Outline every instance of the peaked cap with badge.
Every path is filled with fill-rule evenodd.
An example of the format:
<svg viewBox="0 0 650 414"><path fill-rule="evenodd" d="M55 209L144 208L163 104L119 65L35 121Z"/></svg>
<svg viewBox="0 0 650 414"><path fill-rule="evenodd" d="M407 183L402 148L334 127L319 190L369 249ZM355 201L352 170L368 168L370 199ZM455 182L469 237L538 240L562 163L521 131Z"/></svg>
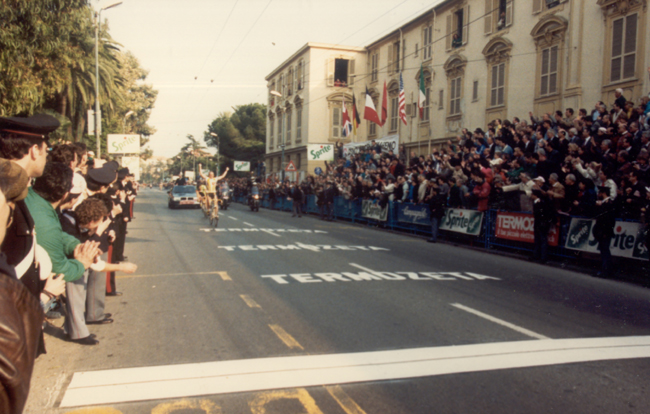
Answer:
<svg viewBox="0 0 650 414"><path fill-rule="evenodd" d="M0 117L0 133L5 134L7 133L12 134L22 135L35 138L47 139L47 135L57 129L60 125L59 121L55 118L49 115L43 114L39 114L27 117Z"/></svg>

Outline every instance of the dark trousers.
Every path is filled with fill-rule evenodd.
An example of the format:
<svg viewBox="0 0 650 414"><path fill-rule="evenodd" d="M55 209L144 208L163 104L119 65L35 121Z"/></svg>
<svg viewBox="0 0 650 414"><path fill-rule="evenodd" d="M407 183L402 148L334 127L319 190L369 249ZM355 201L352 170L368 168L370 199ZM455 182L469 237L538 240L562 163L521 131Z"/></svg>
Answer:
<svg viewBox="0 0 650 414"><path fill-rule="evenodd" d="M604 239L598 239L598 248L600 252L602 261L602 272L604 276L611 276L613 265L611 252L610 247L611 238Z"/></svg>
<svg viewBox="0 0 650 414"><path fill-rule="evenodd" d="M127 223L123 221L123 218L119 217L116 223L116 237L113 246L113 257L115 262L124 261L124 253L126 233L126 225Z"/></svg>
<svg viewBox="0 0 650 414"><path fill-rule="evenodd" d="M534 231L534 246L533 257L541 261L547 261L548 239L548 235L549 229L544 227L540 228L535 226Z"/></svg>
<svg viewBox="0 0 650 414"><path fill-rule="evenodd" d="M431 217L431 226L432 232L431 239L429 240L436 241L437 241L438 233L439 229L440 219L436 217Z"/></svg>
<svg viewBox="0 0 650 414"><path fill-rule="evenodd" d="M106 294L116 293L115 272L106 272ZM113 245L109 245L108 252L107 263L114 263L113 256Z"/></svg>
<svg viewBox="0 0 650 414"><path fill-rule="evenodd" d="M293 214L295 217L296 213L299 217L302 215L302 201L296 201L294 200L292 206L293 210Z"/></svg>

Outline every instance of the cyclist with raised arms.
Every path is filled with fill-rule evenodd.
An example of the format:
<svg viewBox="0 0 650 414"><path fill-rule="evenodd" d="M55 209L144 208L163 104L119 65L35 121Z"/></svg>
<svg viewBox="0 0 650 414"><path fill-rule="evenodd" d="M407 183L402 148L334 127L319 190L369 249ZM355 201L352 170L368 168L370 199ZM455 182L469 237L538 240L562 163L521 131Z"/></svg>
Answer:
<svg viewBox="0 0 650 414"><path fill-rule="evenodd" d="M214 206L215 215L213 217L218 219L218 208L217 189L217 185L218 181L224 178L227 174L229 170L229 167L227 167L223 174L217 177L216 178L214 172L210 171L207 177L202 170L202 165L203 164L199 163L199 173L202 178L206 181L206 193L208 202Z"/></svg>

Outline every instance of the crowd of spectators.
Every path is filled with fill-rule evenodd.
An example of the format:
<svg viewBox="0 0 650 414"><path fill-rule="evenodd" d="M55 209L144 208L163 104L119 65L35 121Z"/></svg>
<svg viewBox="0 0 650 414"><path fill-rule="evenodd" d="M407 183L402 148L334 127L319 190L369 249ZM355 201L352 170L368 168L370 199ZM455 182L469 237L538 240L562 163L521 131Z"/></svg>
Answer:
<svg viewBox="0 0 650 414"><path fill-rule="evenodd" d="M27 396L34 360L45 351L42 321L65 317L63 329L69 341L82 345L98 345L99 339L88 330L91 325L113 323L112 314L104 312L106 296L119 296L115 284L115 271L133 273L138 267L126 261L124 254L127 224L133 217L133 204L137 191L137 184L128 169L120 168L117 162L91 158L84 143L49 145L48 134L60 127L55 118L46 115L0 118L0 219L4 220L0 234L0 310L4 316L0 331L0 412L21 413Z"/></svg>
<svg viewBox="0 0 650 414"><path fill-rule="evenodd" d="M326 172L318 176L309 176L299 183L273 177L259 184L260 188L273 201L289 196L293 187L299 187L305 195L316 194L319 206L328 204L332 195L341 196L348 200L371 199L384 205L389 201L427 204L435 208L444 207L476 209L480 211L491 209L533 212L533 190L540 190L543 198L550 199L556 212L563 215L594 217L597 213L597 188L608 187L619 218L638 220L649 211L646 207L650 181L650 152L649 99L645 97L637 104L627 100L619 89L611 106L599 101L592 110L569 108L537 117L530 113L527 119L515 117L510 120L495 119L484 128L463 129L457 137L425 155L407 154L403 144L395 151L385 151L375 142L357 152L344 156L343 147L338 145L335 161L327 164ZM250 184L246 179L233 179L230 186L243 195Z"/></svg>

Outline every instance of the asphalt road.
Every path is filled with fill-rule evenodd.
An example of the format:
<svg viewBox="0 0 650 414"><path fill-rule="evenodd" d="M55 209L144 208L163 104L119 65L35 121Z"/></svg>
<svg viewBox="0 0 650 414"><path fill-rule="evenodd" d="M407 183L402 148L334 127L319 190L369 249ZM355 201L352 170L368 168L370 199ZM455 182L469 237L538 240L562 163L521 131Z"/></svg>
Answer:
<svg viewBox="0 0 650 414"><path fill-rule="evenodd" d="M428 244L423 239L345 223L325 222L312 217L293 218L288 213L264 210L256 213L236 204L222 214L217 231L211 230L200 210L168 210L165 192L144 189L135 204L136 218L129 226L126 255L140 267L135 275L118 275L118 289L124 296L107 299L107 312L113 313L114 324L90 327L101 342L98 346L86 347L66 342L57 322L47 328L48 354L37 359L27 412L44 413L347 413L650 413L650 347L650 292L646 288L442 243ZM88 372L101 370L97 378L113 378L107 384L93 383ZM180 369L186 369L193 378L175 382ZM222 374L224 383L240 382L228 389L212 378ZM226 360L233 364L209 364Z"/></svg>

